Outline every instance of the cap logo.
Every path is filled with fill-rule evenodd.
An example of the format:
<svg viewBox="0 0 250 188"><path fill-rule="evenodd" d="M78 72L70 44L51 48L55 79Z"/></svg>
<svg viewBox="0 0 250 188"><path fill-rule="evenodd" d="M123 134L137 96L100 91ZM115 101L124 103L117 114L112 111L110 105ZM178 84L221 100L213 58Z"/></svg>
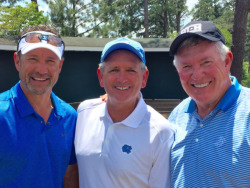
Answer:
<svg viewBox="0 0 250 188"><path fill-rule="evenodd" d="M185 33L189 33L200 32L202 31L202 26L199 22L199 24L193 24L187 27L182 30L181 29L181 34Z"/></svg>

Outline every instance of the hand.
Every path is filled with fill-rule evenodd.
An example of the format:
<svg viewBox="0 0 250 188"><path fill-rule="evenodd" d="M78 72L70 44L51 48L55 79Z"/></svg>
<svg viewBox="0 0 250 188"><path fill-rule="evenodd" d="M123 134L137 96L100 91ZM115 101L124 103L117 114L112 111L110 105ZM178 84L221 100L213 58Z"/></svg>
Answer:
<svg viewBox="0 0 250 188"><path fill-rule="evenodd" d="M107 102L108 96L107 94L103 94L105 95L101 95L100 98L103 100L101 101Z"/></svg>

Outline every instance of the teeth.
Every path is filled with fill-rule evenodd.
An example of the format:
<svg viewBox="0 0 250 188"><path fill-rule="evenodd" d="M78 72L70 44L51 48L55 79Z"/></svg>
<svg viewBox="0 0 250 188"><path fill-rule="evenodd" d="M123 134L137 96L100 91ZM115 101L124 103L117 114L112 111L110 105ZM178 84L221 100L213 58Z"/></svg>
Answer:
<svg viewBox="0 0 250 188"><path fill-rule="evenodd" d="M126 90L130 87L116 87L117 89L122 90Z"/></svg>
<svg viewBox="0 0 250 188"><path fill-rule="evenodd" d="M45 81L47 79L41 78L34 78L34 80L41 81Z"/></svg>
<svg viewBox="0 0 250 188"><path fill-rule="evenodd" d="M209 81L208 83L200 84L201 85L196 85L194 84L195 87L200 88L207 87L205 86L209 85Z"/></svg>

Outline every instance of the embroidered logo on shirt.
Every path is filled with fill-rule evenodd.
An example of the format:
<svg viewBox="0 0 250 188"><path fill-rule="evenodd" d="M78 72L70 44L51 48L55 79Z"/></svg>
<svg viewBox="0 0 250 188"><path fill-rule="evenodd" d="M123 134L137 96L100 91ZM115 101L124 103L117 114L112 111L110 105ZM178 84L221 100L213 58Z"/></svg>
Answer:
<svg viewBox="0 0 250 188"><path fill-rule="evenodd" d="M61 136L64 136L68 134L69 133L63 133L65 134L61 133Z"/></svg>
<svg viewBox="0 0 250 188"><path fill-rule="evenodd" d="M126 144L122 147L122 151L127 153L127 154L131 153L132 147Z"/></svg>
<svg viewBox="0 0 250 188"><path fill-rule="evenodd" d="M219 147L223 146L226 141L227 140L223 137L219 137L217 141L215 143L216 146Z"/></svg>

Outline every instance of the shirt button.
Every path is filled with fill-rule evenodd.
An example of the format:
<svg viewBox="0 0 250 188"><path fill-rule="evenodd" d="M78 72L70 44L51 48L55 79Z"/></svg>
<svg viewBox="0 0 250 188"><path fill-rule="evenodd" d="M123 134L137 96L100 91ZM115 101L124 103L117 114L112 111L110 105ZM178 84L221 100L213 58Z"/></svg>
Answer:
<svg viewBox="0 0 250 188"><path fill-rule="evenodd" d="M203 124L201 122L200 127L203 127Z"/></svg>
<svg viewBox="0 0 250 188"><path fill-rule="evenodd" d="M197 142L199 142L199 139L197 138L194 140Z"/></svg>
<svg viewBox="0 0 250 188"><path fill-rule="evenodd" d="M47 122L47 125L50 125L50 122Z"/></svg>
<svg viewBox="0 0 250 188"><path fill-rule="evenodd" d="M41 125L43 122L44 121L41 121Z"/></svg>
<svg viewBox="0 0 250 188"><path fill-rule="evenodd" d="M106 142L109 143L109 139L106 139Z"/></svg>

